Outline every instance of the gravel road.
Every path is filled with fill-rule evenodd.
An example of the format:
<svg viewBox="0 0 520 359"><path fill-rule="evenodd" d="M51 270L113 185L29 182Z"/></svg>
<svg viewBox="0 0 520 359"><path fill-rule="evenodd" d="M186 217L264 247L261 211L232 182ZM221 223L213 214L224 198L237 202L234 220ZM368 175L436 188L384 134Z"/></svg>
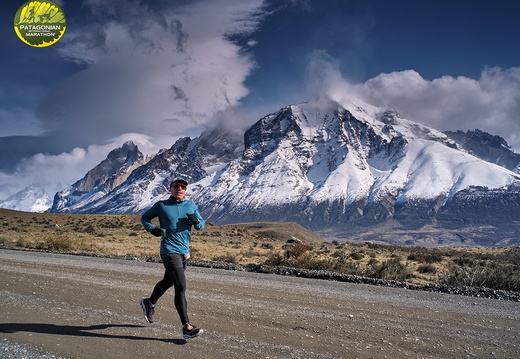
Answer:
<svg viewBox="0 0 520 359"><path fill-rule="evenodd" d="M478 298L367 285L195 267L187 267L189 312L193 322L205 330L201 338L182 340L178 318L173 308L173 293L167 293L158 304L155 324L146 324L137 300L147 295L162 275L162 265L157 263L0 249L1 300L3 304L0 316L0 358L125 358L419 358L520 358L520 303L486 298Z"/></svg>

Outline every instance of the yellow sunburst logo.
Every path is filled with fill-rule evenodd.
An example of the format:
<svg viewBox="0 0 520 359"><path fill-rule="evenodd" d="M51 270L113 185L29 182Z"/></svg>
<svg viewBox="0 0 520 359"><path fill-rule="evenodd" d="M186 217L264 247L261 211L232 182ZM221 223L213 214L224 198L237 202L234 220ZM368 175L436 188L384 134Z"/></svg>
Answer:
<svg viewBox="0 0 520 359"><path fill-rule="evenodd" d="M19 38L28 45L35 47L44 47L52 45L61 39L66 29L66 19L63 11L56 3L49 1L29 1L22 5L15 14L14 23L14 29Z"/></svg>

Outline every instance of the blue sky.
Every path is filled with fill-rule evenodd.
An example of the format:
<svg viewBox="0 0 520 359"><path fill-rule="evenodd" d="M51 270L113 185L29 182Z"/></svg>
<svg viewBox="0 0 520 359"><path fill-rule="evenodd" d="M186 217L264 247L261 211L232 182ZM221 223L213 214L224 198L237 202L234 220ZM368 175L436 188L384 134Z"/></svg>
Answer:
<svg viewBox="0 0 520 359"><path fill-rule="evenodd" d="M2 47L0 77L0 200L34 182L44 186L51 195L76 181L104 158L109 151L127 140L134 140L144 152L151 153L170 145L181 136L197 137L203 129L220 121L244 129L263 116L286 105L306 101L317 96L327 96L339 101L355 96L373 105L395 109L404 117L441 130L472 130L476 128L504 137L516 152L520 152L520 46L516 43L520 33L520 2L515 0L420 0L358 0L305 0L283 1L239 0L165 0L152 1L130 0L56 0L67 16L67 32L57 44L44 48L33 48L21 42L13 31L14 13L25 1L11 1L3 7L0 16Z"/></svg>

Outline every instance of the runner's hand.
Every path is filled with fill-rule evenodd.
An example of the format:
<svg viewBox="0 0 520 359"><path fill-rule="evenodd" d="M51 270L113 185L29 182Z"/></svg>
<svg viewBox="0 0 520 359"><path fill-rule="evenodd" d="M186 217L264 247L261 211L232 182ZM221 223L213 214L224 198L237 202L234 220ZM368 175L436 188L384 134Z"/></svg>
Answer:
<svg viewBox="0 0 520 359"><path fill-rule="evenodd" d="M160 228L156 227L154 228L150 231L154 236L159 237L163 235L163 230Z"/></svg>
<svg viewBox="0 0 520 359"><path fill-rule="evenodd" d="M196 215L194 214L187 214L188 219L194 224L196 224L200 223L200 222Z"/></svg>

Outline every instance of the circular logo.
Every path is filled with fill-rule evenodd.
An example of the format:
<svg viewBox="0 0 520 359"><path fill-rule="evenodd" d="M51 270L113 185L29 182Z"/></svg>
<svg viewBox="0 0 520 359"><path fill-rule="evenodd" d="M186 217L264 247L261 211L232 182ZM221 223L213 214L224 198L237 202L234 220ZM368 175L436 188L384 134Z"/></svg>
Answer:
<svg viewBox="0 0 520 359"><path fill-rule="evenodd" d="M53 2L49 1L28 1L19 8L15 15L14 22L14 29L19 38L28 45L35 47L44 47L52 45L58 41L63 35L66 29L66 20L65 15L61 8Z"/></svg>

